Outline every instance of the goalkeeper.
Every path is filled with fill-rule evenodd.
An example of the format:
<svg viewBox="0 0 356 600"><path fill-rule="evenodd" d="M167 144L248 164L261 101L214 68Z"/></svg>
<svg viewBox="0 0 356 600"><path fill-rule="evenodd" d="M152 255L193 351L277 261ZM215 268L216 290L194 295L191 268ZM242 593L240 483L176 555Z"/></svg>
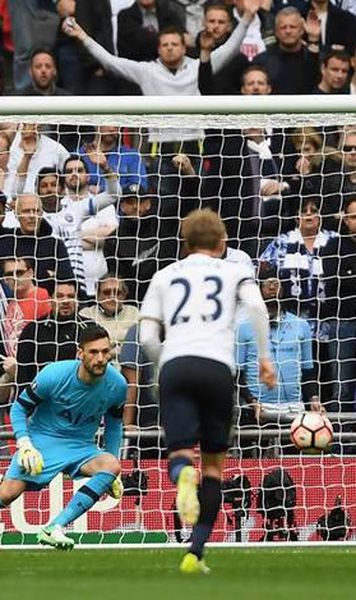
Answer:
<svg viewBox="0 0 356 600"><path fill-rule="evenodd" d="M92 507L104 493L111 493L118 501L122 497L123 489L120 477L120 464L118 458L122 434L122 416L127 390L126 379L109 363L111 356L111 343L107 331L101 327L94 325L82 331L79 341L78 360L67 360L46 366L13 404L10 415L18 449L0 486L0 507L6 507L26 490L39 490L51 482L57 474L63 472L73 478L88 477L88 481L78 490L62 512L40 531L37 537L39 543L66 550L73 548L74 540L65 534L64 528ZM105 421L105 451L95 445L95 435L103 417Z"/></svg>

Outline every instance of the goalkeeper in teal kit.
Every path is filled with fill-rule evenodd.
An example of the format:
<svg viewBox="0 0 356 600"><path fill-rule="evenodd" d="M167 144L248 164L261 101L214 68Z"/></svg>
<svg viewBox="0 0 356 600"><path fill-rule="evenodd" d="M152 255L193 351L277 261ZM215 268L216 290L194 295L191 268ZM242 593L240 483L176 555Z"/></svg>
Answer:
<svg viewBox="0 0 356 600"><path fill-rule="evenodd" d="M26 490L39 490L50 483L57 474L62 472L73 478L88 477L87 481L76 493L60 514L38 534L38 542L62 549L71 549L75 542L65 534L64 528L93 506L104 493L111 493L119 502L123 493L118 456L122 438L122 416L127 390L126 379L109 363L111 356L111 342L105 329L94 325L83 330L79 342L78 360L67 360L46 366L13 404L10 415L18 449L0 486L0 508L7 506ZM103 417L105 422L104 449L97 448L95 436Z"/></svg>

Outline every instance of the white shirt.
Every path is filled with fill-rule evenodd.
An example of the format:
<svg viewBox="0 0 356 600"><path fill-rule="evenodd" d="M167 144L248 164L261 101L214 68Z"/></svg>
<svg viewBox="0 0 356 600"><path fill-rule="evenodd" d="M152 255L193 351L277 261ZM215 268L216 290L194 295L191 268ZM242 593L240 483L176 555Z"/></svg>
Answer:
<svg viewBox="0 0 356 600"><path fill-rule="evenodd" d="M199 60L185 56L180 66L175 73L166 67L159 58L154 61L136 61L112 55L90 37L86 37L83 43L85 47L94 58L108 71L115 75L124 77L140 86L144 95L163 96L179 96L186 95L193 96L200 95L198 83ZM248 26L243 18L225 43L211 53L212 72L216 73L238 54L240 46ZM157 130L151 129L149 141L154 142L180 141L201 139L204 135L203 130L189 129L178 130L165 128Z"/></svg>
<svg viewBox="0 0 356 600"><path fill-rule="evenodd" d="M245 36L241 45L240 51L251 61L259 54L266 50L265 42L263 40L261 32L261 22L259 16L256 14L254 18L248 27ZM241 18L239 15L236 8L234 10L234 16L238 23Z"/></svg>
<svg viewBox="0 0 356 600"><path fill-rule="evenodd" d="M200 356L221 362L227 365L234 371L234 333L236 313L239 301L238 294L239 285L246 280L251 281L251 271L245 266L203 254L196 253L157 272L152 279L141 308L141 318L149 318L161 321L165 328L165 339L160 361L161 365L175 357L184 356Z"/></svg>
<svg viewBox="0 0 356 600"><path fill-rule="evenodd" d="M107 273L107 264L104 256L102 246L101 248L98 243L95 249L88 250L84 249L83 252L83 258L86 281L87 293L92 297L95 293L95 287L99 278ZM95 227L106 226L112 230L116 229L118 222L115 207L110 205L99 212L97 215L85 220L82 224L81 231L82 237L85 237L86 231L91 230Z"/></svg>
<svg viewBox="0 0 356 600"><path fill-rule="evenodd" d="M37 148L30 161L27 174L26 181L23 188L23 193L34 193L36 190L36 180L39 170L45 167L53 168L53 172L62 172L65 161L69 157L69 153L62 144L50 138L43 134L39 135ZM20 132L17 132L10 148L10 153L8 165L8 174L5 179L4 192L8 197L15 195L18 191L18 181L17 170L24 155L24 151L20 148L21 136Z"/></svg>
<svg viewBox="0 0 356 600"><path fill-rule="evenodd" d="M52 227L55 236L63 240L67 249L73 272L83 288L87 287L85 274L83 252L81 240L81 230L83 222L90 217L96 215L98 211L113 204L117 199L108 192L104 192L96 196L87 195L89 196L80 200L74 200L68 196L64 197L61 202L61 209L55 213L45 213L45 217Z"/></svg>

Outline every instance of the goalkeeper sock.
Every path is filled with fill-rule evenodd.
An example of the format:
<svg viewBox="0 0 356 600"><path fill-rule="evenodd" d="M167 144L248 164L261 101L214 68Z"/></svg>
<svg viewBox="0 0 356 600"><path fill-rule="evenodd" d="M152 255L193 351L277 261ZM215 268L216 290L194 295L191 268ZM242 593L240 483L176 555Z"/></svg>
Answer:
<svg viewBox="0 0 356 600"><path fill-rule="evenodd" d="M185 456L177 456L169 460L168 472L170 480L174 483L177 483L181 470L186 466L190 466L194 463L187 457Z"/></svg>
<svg viewBox="0 0 356 600"><path fill-rule="evenodd" d="M76 519L91 508L99 499L103 494L109 490L116 477L113 473L106 471L101 471L92 476L90 480L78 490L69 503L59 515L53 519L50 525L55 525L57 524L64 527Z"/></svg>
<svg viewBox="0 0 356 600"><path fill-rule="evenodd" d="M208 539L212 530L218 514L221 502L221 481L215 478L209 477L203 477L200 490L199 491L200 513L198 522L193 529L192 536L192 543L189 551L197 556L200 561L203 554L204 546Z"/></svg>

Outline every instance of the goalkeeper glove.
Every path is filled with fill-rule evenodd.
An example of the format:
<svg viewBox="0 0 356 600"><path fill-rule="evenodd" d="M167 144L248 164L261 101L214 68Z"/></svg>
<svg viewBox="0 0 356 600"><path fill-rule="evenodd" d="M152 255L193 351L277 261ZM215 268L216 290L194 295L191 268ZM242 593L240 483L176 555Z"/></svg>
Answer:
<svg viewBox="0 0 356 600"><path fill-rule="evenodd" d="M19 439L17 443L18 449L18 463L23 470L27 473L33 476L38 475L42 472L44 465L43 459L41 453L33 446L29 437L26 436Z"/></svg>
<svg viewBox="0 0 356 600"><path fill-rule="evenodd" d="M117 477L112 484L110 489L107 493L119 502L118 503L120 502L123 496L124 492L124 487L122 482L121 475L118 475Z"/></svg>

